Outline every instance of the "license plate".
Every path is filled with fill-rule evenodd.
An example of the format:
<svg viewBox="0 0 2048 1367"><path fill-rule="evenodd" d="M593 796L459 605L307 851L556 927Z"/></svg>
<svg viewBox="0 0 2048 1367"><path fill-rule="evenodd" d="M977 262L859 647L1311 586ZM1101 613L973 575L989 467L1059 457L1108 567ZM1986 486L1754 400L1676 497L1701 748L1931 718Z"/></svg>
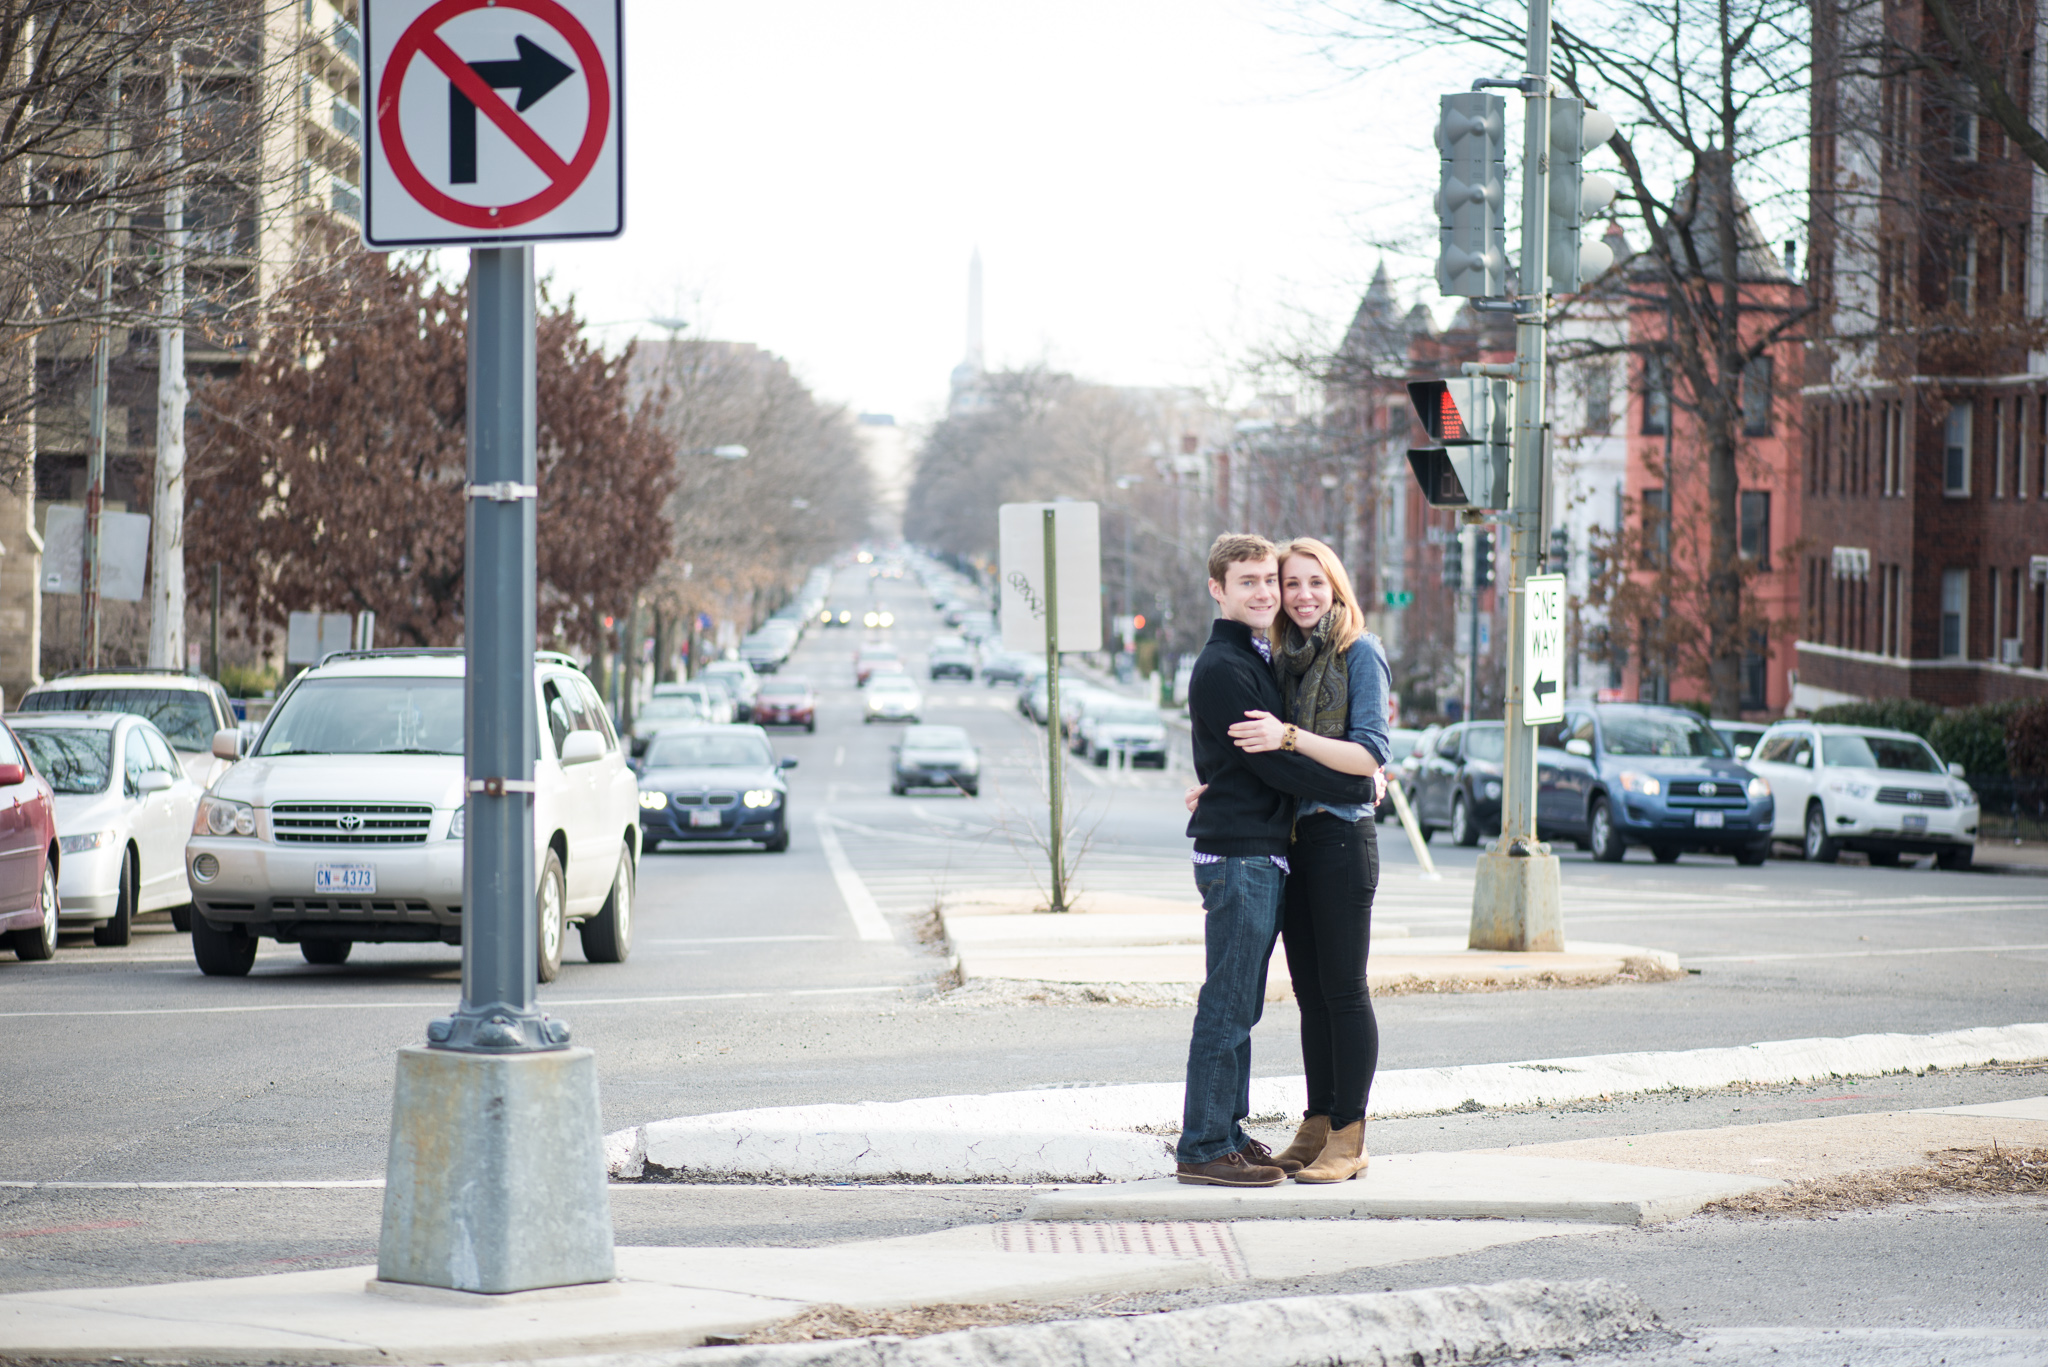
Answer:
<svg viewBox="0 0 2048 1367"><path fill-rule="evenodd" d="M1924 833L1928 827L1928 817L1924 814L1905 814L1902 819L1904 831L1914 833Z"/></svg>
<svg viewBox="0 0 2048 1367"><path fill-rule="evenodd" d="M690 823L692 827L719 827L722 823L722 814L715 810L697 810L690 813Z"/></svg>
<svg viewBox="0 0 2048 1367"><path fill-rule="evenodd" d="M314 891L321 894L374 894L376 890L376 872L374 866L365 864L316 864L314 872Z"/></svg>
<svg viewBox="0 0 2048 1367"><path fill-rule="evenodd" d="M1700 810L1695 812L1695 827L1700 828L1722 828L1724 824L1724 812Z"/></svg>

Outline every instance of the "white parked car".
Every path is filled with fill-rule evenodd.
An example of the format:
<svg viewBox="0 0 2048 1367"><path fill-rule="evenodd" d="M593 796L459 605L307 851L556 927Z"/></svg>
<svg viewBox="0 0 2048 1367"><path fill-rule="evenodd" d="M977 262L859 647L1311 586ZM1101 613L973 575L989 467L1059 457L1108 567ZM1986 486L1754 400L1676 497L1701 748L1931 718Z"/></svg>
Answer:
<svg viewBox="0 0 2048 1367"><path fill-rule="evenodd" d="M60 928L91 929L96 945L127 945L136 915L168 909L178 929L188 928L190 895L182 852L204 789L187 776L174 750L157 727L141 717L119 712L40 712L10 717L16 736L53 789L61 861L59 878Z"/></svg>
<svg viewBox="0 0 2048 1367"><path fill-rule="evenodd" d="M342 964L356 941L460 943L462 932L464 798L464 659L459 651L368 651L339 656L298 676L280 698L251 753L234 764L202 801L185 852L194 900L193 949L201 969L209 975L243 976L252 966L259 936L298 944L309 963ZM534 801L539 980L556 977L569 925L579 926L585 958L593 962L623 962L630 950L640 830L637 784L599 696L569 656L537 653L534 685L539 725ZM226 731L216 741L231 756L238 750L236 733Z"/></svg>
<svg viewBox="0 0 2048 1367"><path fill-rule="evenodd" d="M1167 766L1166 728L1157 707L1144 702L1105 694L1096 696L1081 710L1075 736L1075 748L1096 766L1107 766L1115 755L1122 754L1130 767L1148 763L1163 769Z"/></svg>
<svg viewBox="0 0 2048 1367"><path fill-rule="evenodd" d="M916 685L906 674L875 674L866 689L864 721L917 721L924 698Z"/></svg>
<svg viewBox="0 0 2048 1367"><path fill-rule="evenodd" d="M1969 868L1980 823L1980 803L1955 766L1944 765L1926 741L1907 732L1789 720L1772 725L1757 745L1746 766L1769 782L1775 801L1774 838L1801 842L1806 860L1832 863L1842 849L1863 851L1874 865L1896 865L1902 856L1934 855L1942 869Z"/></svg>
<svg viewBox="0 0 2048 1367"><path fill-rule="evenodd" d="M211 750L213 733L236 725L233 706L224 688L206 676L173 670L134 670L117 672L79 673L62 676L29 689L15 706L19 712L68 711L130 712L152 721L178 753L185 774L203 787L209 786L227 767Z"/></svg>

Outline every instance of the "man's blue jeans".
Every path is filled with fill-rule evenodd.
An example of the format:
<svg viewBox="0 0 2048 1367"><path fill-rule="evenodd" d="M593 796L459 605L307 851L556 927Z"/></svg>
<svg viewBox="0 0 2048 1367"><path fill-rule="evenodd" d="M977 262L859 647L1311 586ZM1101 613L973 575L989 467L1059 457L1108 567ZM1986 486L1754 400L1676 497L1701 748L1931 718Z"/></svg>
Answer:
<svg viewBox="0 0 2048 1367"><path fill-rule="evenodd" d="M1269 857L1261 855L1194 865L1195 880L1205 909L1206 980L1199 994L1187 1065L1183 1125L1175 1157L1182 1163L1205 1164L1244 1147L1250 1141L1241 1124L1249 1114L1250 1032L1262 1016L1269 962L1280 926L1284 875Z"/></svg>

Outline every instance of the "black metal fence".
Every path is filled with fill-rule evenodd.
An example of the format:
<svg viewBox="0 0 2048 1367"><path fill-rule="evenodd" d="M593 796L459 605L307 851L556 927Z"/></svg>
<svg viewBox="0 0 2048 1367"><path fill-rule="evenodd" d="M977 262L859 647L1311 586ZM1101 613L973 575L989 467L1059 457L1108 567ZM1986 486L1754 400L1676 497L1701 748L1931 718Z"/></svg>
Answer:
<svg viewBox="0 0 2048 1367"><path fill-rule="evenodd" d="M1980 841L2021 839L2048 840L2048 777L2026 777L1967 775L1966 780L1979 797L1983 814L1979 834Z"/></svg>

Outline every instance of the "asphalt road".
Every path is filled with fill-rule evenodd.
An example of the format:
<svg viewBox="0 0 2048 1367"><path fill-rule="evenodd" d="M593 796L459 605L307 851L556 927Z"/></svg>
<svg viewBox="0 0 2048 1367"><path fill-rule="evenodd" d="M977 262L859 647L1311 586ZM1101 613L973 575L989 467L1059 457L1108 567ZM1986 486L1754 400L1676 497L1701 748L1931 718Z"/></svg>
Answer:
<svg viewBox="0 0 2048 1367"><path fill-rule="evenodd" d="M850 670L860 629L813 631L788 667L821 686L818 731L777 735L776 747L800 761L791 777L795 840L782 855L741 848L668 849L642 862L635 954L625 966L570 963L540 999L597 1053L608 1126L744 1107L1179 1078L1189 1013L1180 1009L958 1007L929 999L945 956L920 938L930 905L949 889L1033 886L1041 860L1044 734L1017 714L1010 689L951 682L927 685L926 720L964 724L984 749L982 795L888 794L889 725L865 725ZM0 1180L15 1182L334 1182L381 1176L394 1054L457 999L459 956L432 946L362 946L342 968L306 966L294 946L267 946L247 980L204 979L192 964L186 939L158 923L118 950L71 938L47 965L0 960L0 1082L9 1142L0 1149ZM1382 1067L1399 1068L1882 1031L1920 1032L2048 1019L2048 879L1776 861L1756 870L1701 856L1660 867L1639 850L1615 867L1563 852L1568 933L1671 950L1700 973L1676 984L1381 1000ZM110 1189L0 1187L0 1285L69 1285L216 1275L367 1260L375 1241L377 1192L365 1187ZM813 1242L925 1228L1013 1213L1022 1195L997 1189L826 1192L735 1189L622 1193L615 1201L621 1241ZM1180 793L1188 774L1072 768L1083 888L1148 892L1189 887ZM1740 1119L1738 1097L1679 1112L1651 1103L1389 1126L1381 1150L1513 1142L1508 1134L1619 1133ZM1378 918L1418 935L1463 933L1474 853L1435 843L1441 881L1423 881L1396 827L1386 828ZM1797 1115L2041 1094L2044 1078L1988 1074L1939 1080L1909 1096L1868 1088L1784 1103ZM914 580L876 580L850 568L836 582L835 603L893 611L892 637L914 664L940 625ZM1260 1074L1299 1072L1294 1012L1271 1007L1253 1046ZM892 928L888 943L860 940L820 826ZM2045 1245L2040 1211L1978 1221L1985 1256L2014 1237ZM1749 1235L1713 1235L1689 1255L1705 1267ZM1839 1256L1863 1260L1880 1224L1864 1221ZM1443 1280L1493 1275L1491 1262L1415 1273Z"/></svg>

